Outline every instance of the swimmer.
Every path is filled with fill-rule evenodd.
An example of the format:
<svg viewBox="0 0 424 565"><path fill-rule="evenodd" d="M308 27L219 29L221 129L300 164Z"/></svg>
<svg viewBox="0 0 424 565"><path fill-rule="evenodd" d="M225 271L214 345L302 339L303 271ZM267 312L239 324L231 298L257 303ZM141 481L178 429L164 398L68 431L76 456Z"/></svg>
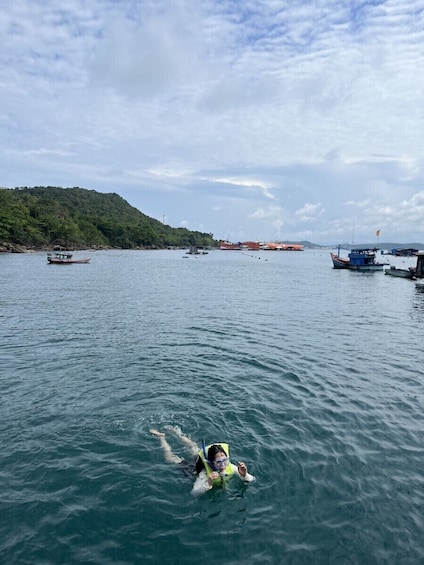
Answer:
<svg viewBox="0 0 424 565"><path fill-rule="evenodd" d="M243 482L251 482L255 480L254 476L248 473L245 463L241 462L236 465L230 462L228 445L224 443L218 443L207 446L203 443L200 450L197 445L180 430L174 427L168 428L180 439L193 455L197 457L194 467L187 461L173 453L164 433L152 428L149 433L159 438L164 454L166 462L181 465L185 474L195 474L196 478L192 490L192 495L196 496L200 495L216 486L223 486L228 479L233 475L238 475Z"/></svg>

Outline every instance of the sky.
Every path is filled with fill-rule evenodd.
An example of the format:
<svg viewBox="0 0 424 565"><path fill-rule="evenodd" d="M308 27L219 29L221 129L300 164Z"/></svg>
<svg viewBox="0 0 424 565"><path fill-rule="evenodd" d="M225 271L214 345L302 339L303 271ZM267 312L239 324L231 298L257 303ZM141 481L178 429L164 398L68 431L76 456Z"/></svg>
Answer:
<svg viewBox="0 0 424 565"><path fill-rule="evenodd" d="M13 0L0 6L0 187L43 186L79 187L119 195L138 210L169 225L210 233L218 240L309 241L324 245L383 241L424 242L424 0L88 0Z"/></svg>

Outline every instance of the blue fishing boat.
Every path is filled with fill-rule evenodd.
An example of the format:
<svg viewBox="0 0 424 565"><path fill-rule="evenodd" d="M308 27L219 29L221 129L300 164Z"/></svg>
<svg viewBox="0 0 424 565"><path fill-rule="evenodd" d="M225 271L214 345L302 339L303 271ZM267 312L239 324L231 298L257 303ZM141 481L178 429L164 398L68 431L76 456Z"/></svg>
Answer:
<svg viewBox="0 0 424 565"><path fill-rule="evenodd" d="M383 263L377 262L376 258L377 248L358 248L351 250L348 256L349 258L349 269L353 270L362 271L382 271L384 267L389 263Z"/></svg>
<svg viewBox="0 0 424 565"><path fill-rule="evenodd" d="M336 269L348 269L358 271L382 271L383 269L388 263L379 263L376 258L377 248L360 248L352 249L346 258L341 258L339 254L340 250L340 246L338 249L338 254L331 253L331 257L333 262L333 267Z"/></svg>

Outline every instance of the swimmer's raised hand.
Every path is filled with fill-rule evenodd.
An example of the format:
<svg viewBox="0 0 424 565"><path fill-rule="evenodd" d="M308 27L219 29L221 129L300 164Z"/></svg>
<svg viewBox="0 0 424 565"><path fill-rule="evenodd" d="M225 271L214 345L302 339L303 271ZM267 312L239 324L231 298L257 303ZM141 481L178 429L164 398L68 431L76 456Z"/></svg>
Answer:
<svg viewBox="0 0 424 565"><path fill-rule="evenodd" d="M214 471L208 476L208 482L209 486L212 486L214 480L219 478L220 476L218 472Z"/></svg>
<svg viewBox="0 0 424 565"><path fill-rule="evenodd" d="M245 464L243 462L239 462L238 465L238 471L241 477L246 477L247 472L247 468Z"/></svg>

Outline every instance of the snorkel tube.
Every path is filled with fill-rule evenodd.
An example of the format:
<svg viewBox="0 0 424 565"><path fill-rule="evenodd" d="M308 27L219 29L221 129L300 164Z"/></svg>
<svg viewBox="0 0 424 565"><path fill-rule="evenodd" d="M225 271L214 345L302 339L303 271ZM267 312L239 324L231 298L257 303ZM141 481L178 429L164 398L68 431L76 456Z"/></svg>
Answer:
<svg viewBox="0 0 424 565"><path fill-rule="evenodd" d="M205 440L203 437L202 442L202 449L205 461L211 468L211 469L216 471L215 467L211 461L210 462L207 455L206 448Z"/></svg>

